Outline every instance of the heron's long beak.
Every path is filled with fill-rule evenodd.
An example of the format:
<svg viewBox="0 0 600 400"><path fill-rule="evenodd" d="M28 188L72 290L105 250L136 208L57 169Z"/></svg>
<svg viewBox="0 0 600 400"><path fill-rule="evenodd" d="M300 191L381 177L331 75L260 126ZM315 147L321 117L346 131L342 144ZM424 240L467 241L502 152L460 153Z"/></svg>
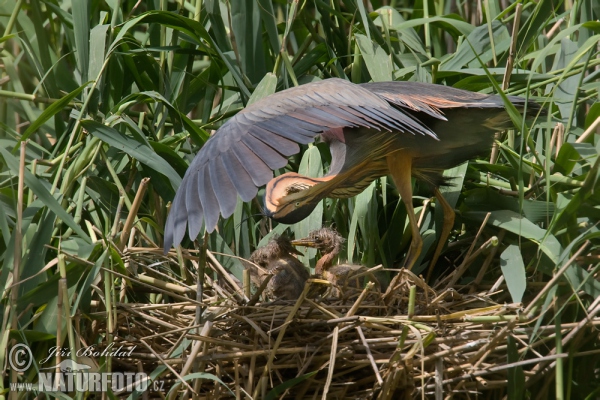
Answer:
<svg viewBox="0 0 600 400"><path fill-rule="evenodd" d="M292 240L291 243L294 246L310 247L313 248L317 247L317 243L312 239L308 238L302 238L304 239Z"/></svg>

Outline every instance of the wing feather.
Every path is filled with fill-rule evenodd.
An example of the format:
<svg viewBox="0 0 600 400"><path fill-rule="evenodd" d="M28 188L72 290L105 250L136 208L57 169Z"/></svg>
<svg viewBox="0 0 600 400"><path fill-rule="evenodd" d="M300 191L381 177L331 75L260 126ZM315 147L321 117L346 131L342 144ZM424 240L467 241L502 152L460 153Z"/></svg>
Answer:
<svg viewBox="0 0 600 400"><path fill-rule="evenodd" d="M185 201L188 217L188 229L189 237L193 240L198 236L203 224L203 211L198 192L198 179L192 179L189 184L189 185L185 190Z"/></svg>
<svg viewBox="0 0 600 400"><path fill-rule="evenodd" d="M256 195L258 188L255 186L251 177L233 152L223 153L222 161L229 177L240 197L245 202L252 200Z"/></svg>
<svg viewBox="0 0 600 400"><path fill-rule="evenodd" d="M184 186L183 190L178 190L171 206L171 210L168 216L165 228L164 243L164 248L168 250L170 247L170 243L181 243L185 235L186 227L188 220L188 215L185 202L186 192Z"/></svg>
<svg viewBox="0 0 600 400"><path fill-rule="evenodd" d="M205 222L207 227L215 227L218 221L220 208L216 197L210 181L210 172L207 165L197 176L198 182L198 194L204 210L204 214Z"/></svg>
<svg viewBox="0 0 600 400"><path fill-rule="evenodd" d="M299 147L298 143L281 136L277 135L273 135L272 132L263 129L257 126L253 126L249 131L249 133L264 143L269 146L273 146L284 156L288 157L299 152Z"/></svg>
<svg viewBox="0 0 600 400"><path fill-rule="evenodd" d="M255 154L261 158L268 167L272 170L278 169L284 167L288 163L287 159L274 149L263 142L259 140L252 135L247 135L243 137L242 142Z"/></svg>
<svg viewBox="0 0 600 400"><path fill-rule="evenodd" d="M259 187L266 184L273 176L273 171L262 161L260 157L253 152L241 141L231 149L236 156L245 170L246 170L251 177L255 186Z"/></svg>
<svg viewBox="0 0 600 400"><path fill-rule="evenodd" d="M237 202L237 192L231 181L223 164L222 159L218 158L214 162L210 164L210 181L219 204L221 214L226 217L232 215L235 210Z"/></svg>

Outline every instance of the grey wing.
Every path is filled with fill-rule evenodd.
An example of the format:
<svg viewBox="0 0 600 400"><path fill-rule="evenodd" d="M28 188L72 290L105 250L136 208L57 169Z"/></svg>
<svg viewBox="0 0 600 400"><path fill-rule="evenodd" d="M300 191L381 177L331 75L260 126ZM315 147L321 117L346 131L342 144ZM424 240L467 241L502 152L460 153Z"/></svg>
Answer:
<svg viewBox="0 0 600 400"><path fill-rule="evenodd" d="M366 83L361 86L397 107L418 112L422 112L439 119L445 120L442 109L461 108L491 108L504 109L504 103L501 97L497 95L491 95L468 91L442 85L403 81ZM516 106L524 106L526 99L514 96L508 96L509 100ZM535 104L530 101L530 105Z"/></svg>
<svg viewBox="0 0 600 400"><path fill-rule="evenodd" d="M265 185L273 176L273 170L284 167L288 157L299 152L299 145L313 142L316 136L324 132L331 131L339 135L340 128L365 127L380 130L408 132L436 137L429 128L413 117L393 106L389 102L365 88L340 79L329 79L281 91L252 104L227 121L204 145L191 163L175 196L165 228L164 244L167 249L182 242L187 226L190 238L196 238L204 223L208 232L213 232L220 214L226 218L234 213L238 194L243 201L249 201L256 196L259 187Z"/></svg>

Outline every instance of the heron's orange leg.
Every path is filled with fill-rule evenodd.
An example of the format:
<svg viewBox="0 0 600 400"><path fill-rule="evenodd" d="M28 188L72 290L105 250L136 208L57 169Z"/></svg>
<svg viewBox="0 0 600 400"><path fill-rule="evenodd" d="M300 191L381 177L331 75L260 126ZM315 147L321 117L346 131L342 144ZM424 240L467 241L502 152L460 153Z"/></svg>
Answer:
<svg viewBox="0 0 600 400"><path fill-rule="evenodd" d="M455 211L445 199L437 187L434 190L434 194L443 210L443 222L441 234L428 270L426 280L428 281L432 273L434 267L439 257L449 235L454 224L455 218Z"/></svg>
<svg viewBox="0 0 600 400"><path fill-rule="evenodd" d="M387 161L389 170L403 202L406 208L412 235L411 245L404 263L404 267L409 270L413 267L421 252L423 242L420 233L412 202L412 189L411 174L412 158L409 154L399 151L387 156Z"/></svg>

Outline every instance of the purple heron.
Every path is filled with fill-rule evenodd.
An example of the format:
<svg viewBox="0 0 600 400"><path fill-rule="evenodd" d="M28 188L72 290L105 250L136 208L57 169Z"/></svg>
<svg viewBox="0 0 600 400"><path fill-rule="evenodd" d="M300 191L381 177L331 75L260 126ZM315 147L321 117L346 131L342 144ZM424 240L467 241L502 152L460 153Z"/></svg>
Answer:
<svg viewBox="0 0 600 400"><path fill-rule="evenodd" d="M412 235L411 243L404 265L410 269L421 252L422 244L412 202L412 177L429 183L444 211L444 224L432 263L437 260L453 224L454 212L437 189L444 181L442 171L490 150L495 132L512 127L501 96L475 93L440 85L411 82L385 82L356 84L340 79L326 79L277 92L248 106L226 122L202 147L190 165L176 194L166 223L164 241L165 249L181 244L187 228L190 238L195 239L204 224L208 233L215 229L219 216L228 217L233 214L238 196L245 202L252 200L261 186L266 185L265 214L274 220L284 223L294 223L306 218L324 197L347 198L359 193L378 177L391 175L407 211ZM273 177L273 171L286 166L288 157L301 151L299 145L313 142L318 137L329 145L332 159L329 173L321 178L306 177L292 172ZM508 97L516 107L523 109L528 101L518 97ZM529 111L536 109L535 103L529 103Z"/></svg>

